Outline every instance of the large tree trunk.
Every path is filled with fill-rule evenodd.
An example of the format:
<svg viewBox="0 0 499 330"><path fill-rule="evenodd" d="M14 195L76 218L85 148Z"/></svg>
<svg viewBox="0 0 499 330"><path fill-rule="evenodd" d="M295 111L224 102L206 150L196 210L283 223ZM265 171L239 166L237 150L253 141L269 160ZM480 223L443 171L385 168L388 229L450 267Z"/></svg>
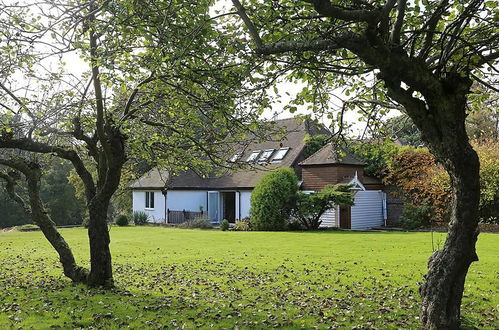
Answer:
<svg viewBox="0 0 499 330"><path fill-rule="evenodd" d="M419 289L422 298L421 313L421 319L426 329L458 329L460 325L460 307L463 294L466 275L472 262L478 260L475 248L478 232L479 179L479 161L477 155L467 141L461 150L452 150L452 154L461 156L448 161L450 165L446 167L451 177L453 192L451 220L449 224L449 232L443 249L435 252L429 259L429 270L424 282Z"/></svg>
<svg viewBox="0 0 499 330"><path fill-rule="evenodd" d="M91 268L89 276L88 283L91 286L101 286L109 288L114 286L112 267L112 259L109 245L110 243L110 237L107 222L107 212L109 204L109 200L102 200L94 199L89 205L89 224L88 233L90 245L90 250Z"/></svg>

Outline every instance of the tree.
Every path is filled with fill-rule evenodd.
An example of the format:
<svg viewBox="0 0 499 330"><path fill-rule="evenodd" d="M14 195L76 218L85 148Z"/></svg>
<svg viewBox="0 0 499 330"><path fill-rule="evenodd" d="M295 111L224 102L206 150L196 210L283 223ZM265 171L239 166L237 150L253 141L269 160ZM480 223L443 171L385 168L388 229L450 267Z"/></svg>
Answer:
<svg viewBox="0 0 499 330"><path fill-rule="evenodd" d="M308 194L300 191L297 193L296 204L292 212L293 216L307 229L312 230L319 229L321 222L320 217L328 210L337 206L350 206L354 204L352 192L349 185L328 185L318 192Z"/></svg>
<svg viewBox="0 0 499 330"><path fill-rule="evenodd" d="M250 217L253 228L257 230L284 230L288 222L292 210L294 206L298 189L298 179L294 171L290 168L278 168L264 175L254 189L251 195L251 200Z"/></svg>
<svg viewBox="0 0 499 330"><path fill-rule="evenodd" d="M475 80L497 91L490 80L499 56L498 20L499 10L494 1L473 0L467 1L410 2L405 0L333 2L329 0L309 0L299 3L292 1L247 1L244 8L239 0L232 1L250 36L256 55L269 59L268 75L275 76L284 71L292 70L288 79L307 81L308 85L299 96L298 102L311 101L323 106L334 88L343 86L345 94L355 92L359 103L376 105L382 103L401 105L421 133L422 139L451 176L453 206L448 236L442 249L434 252L429 261L428 272L420 289L422 299L420 313L422 325L426 328L458 328L460 324L460 308L466 275L472 262L479 260L474 247L478 236L479 160L468 139L465 127L467 99Z"/></svg>
<svg viewBox="0 0 499 330"><path fill-rule="evenodd" d="M54 223L46 210L40 197L41 185L41 169L38 163L33 161L27 161L17 157L11 157L11 159L0 159L0 164L12 169L14 171L0 171L0 178L6 182L6 191L11 196L12 200L19 204L26 214L30 216L33 222L40 227L41 231L60 256L59 258L64 270L64 274L74 282L88 283L88 270L82 267L77 265L75 259L69 246L57 230ZM29 203L26 203L24 199L16 192L17 183L23 174L27 182Z"/></svg>
<svg viewBox="0 0 499 330"><path fill-rule="evenodd" d="M395 138L399 140L403 143L416 147L422 144L420 133L417 128L412 121L407 115L403 114L398 116L390 118L383 123L383 134L391 138Z"/></svg>
<svg viewBox="0 0 499 330"><path fill-rule="evenodd" d="M168 167L172 175L191 166L202 174L214 166L228 166L225 155L233 153L234 141L250 141L244 136L250 131L258 138L264 131L257 122L261 106L247 107L245 95L266 94L251 90L257 87L259 78L244 86L245 77L252 77L258 64L244 65L234 55L236 51L215 28L216 19L209 16L210 1L73 1L58 0L53 1L1 3L0 28L3 36L0 42L0 107L2 123L0 127L0 148L52 155L70 161L83 184L89 219L90 271L86 282L92 286L113 287L112 262L109 248L110 238L107 222L107 214L111 199L119 186L124 165L140 157L155 166ZM71 70L80 64L84 73ZM71 65L64 65L64 61L71 61Z"/></svg>

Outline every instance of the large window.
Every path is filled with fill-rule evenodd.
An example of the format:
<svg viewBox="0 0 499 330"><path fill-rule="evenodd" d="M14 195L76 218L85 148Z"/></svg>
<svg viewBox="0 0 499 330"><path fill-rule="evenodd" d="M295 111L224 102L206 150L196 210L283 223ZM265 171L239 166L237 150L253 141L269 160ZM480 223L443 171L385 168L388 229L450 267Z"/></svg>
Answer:
<svg viewBox="0 0 499 330"><path fill-rule="evenodd" d="M279 162L283 160L289 150L289 148L280 148L275 154L272 160L274 162Z"/></svg>
<svg viewBox="0 0 499 330"><path fill-rule="evenodd" d="M145 203L145 208L150 209L154 209L154 192L145 192L146 196Z"/></svg>
<svg viewBox="0 0 499 330"><path fill-rule="evenodd" d="M263 151L259 158L258 157L258 162L261 163L267 162L274 151L274 149L268 149L264 151Z"/></svg>
<svg viewBox="0 0 499 330"><path fill-rule="evenodd" d="M252 152L249 156L246 161L249 162L254 162L257 158L260 153L260 150L256 150Z"/></svg>

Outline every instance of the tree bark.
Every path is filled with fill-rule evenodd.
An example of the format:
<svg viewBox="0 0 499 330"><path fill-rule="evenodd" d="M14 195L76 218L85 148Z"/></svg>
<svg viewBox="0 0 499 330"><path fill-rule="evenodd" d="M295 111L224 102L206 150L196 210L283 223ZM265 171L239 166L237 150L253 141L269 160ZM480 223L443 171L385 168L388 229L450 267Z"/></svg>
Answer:
<svg viewBox="0 0 499 330"><path fill-rule="evenodd" d="M420 287L422 302L420 310L422 323L426 329L458 329L460 325L460 307L463 294L466 275L470 266L473 261L478 261L475 246L478 234L479 176L479 162L477 154L467 142L461 144L461 148L449 151L448 160L444 165L450 175L453 189L451 218L448 235L443 249L437 251L430 257L428 265L429 269L424 282Z"/></svg>
<svg viewBox="0 0 499 330"><path fill-rule="evenodd" d="M112 267L112 259L109 245L110 243L110 237L107 222L107 212L109 204L109 200L99 200L94 198L89 204L89 225L88 232L90 247L91 268L88 280L88 284L91 286L100 286L109 288L114 286Z"/></svg>
<svg viewBox="0 0 499 330"><path fill-rule="evenodd" d="M24 201L15 191L16 178L11 175L2 174L1 177L7 181L7 190L11 198L19 204L31 218L34 223L39 226L43 234L59 255L59 259L63 267L64 274L74 282L81 283L86 283L88 276L88 270L78 265L69 246L57 229L54 223L46 211L40 196L40 184L41 172L38 164L19 160L0 160L0 163L20 171L25 175L27 181L29 202L29 207Z"/></svg>

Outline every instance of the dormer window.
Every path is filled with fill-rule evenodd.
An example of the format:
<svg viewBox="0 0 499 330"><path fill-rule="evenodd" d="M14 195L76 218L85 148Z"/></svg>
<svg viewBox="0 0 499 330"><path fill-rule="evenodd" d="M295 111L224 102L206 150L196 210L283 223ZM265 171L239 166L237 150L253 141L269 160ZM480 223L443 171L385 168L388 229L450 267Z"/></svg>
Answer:
<svg viewBox="0 0 499 330"><path fill-rule="evenodd" d="M274 149L268 149L264 151L263 151L258 159L258 162L261 163L267 162L274 151Z"/></svg>
<svg viewBox="0 0 499 330"><path fill-rule="evenodd" d="M249 162L253 162L257 159L259 154L260 154L261 151L260 150L256 150L252 152L249 156L246 161L249 163Z"/></svg>
<svg viewBox="0 0 499 330"><path fill-rule="evenodd" d="M239 153L236 153L231 157L230 162L234 163L235 162L242 156L242 152L237 152Z"/></svg>
<svg viewBox="0 0 499 330"><path fill-rule="evenodd" d="M278 162L282 161L288 152L290 148L279 148L281 149L277 150L272 160L274 162Z"/></svg>

